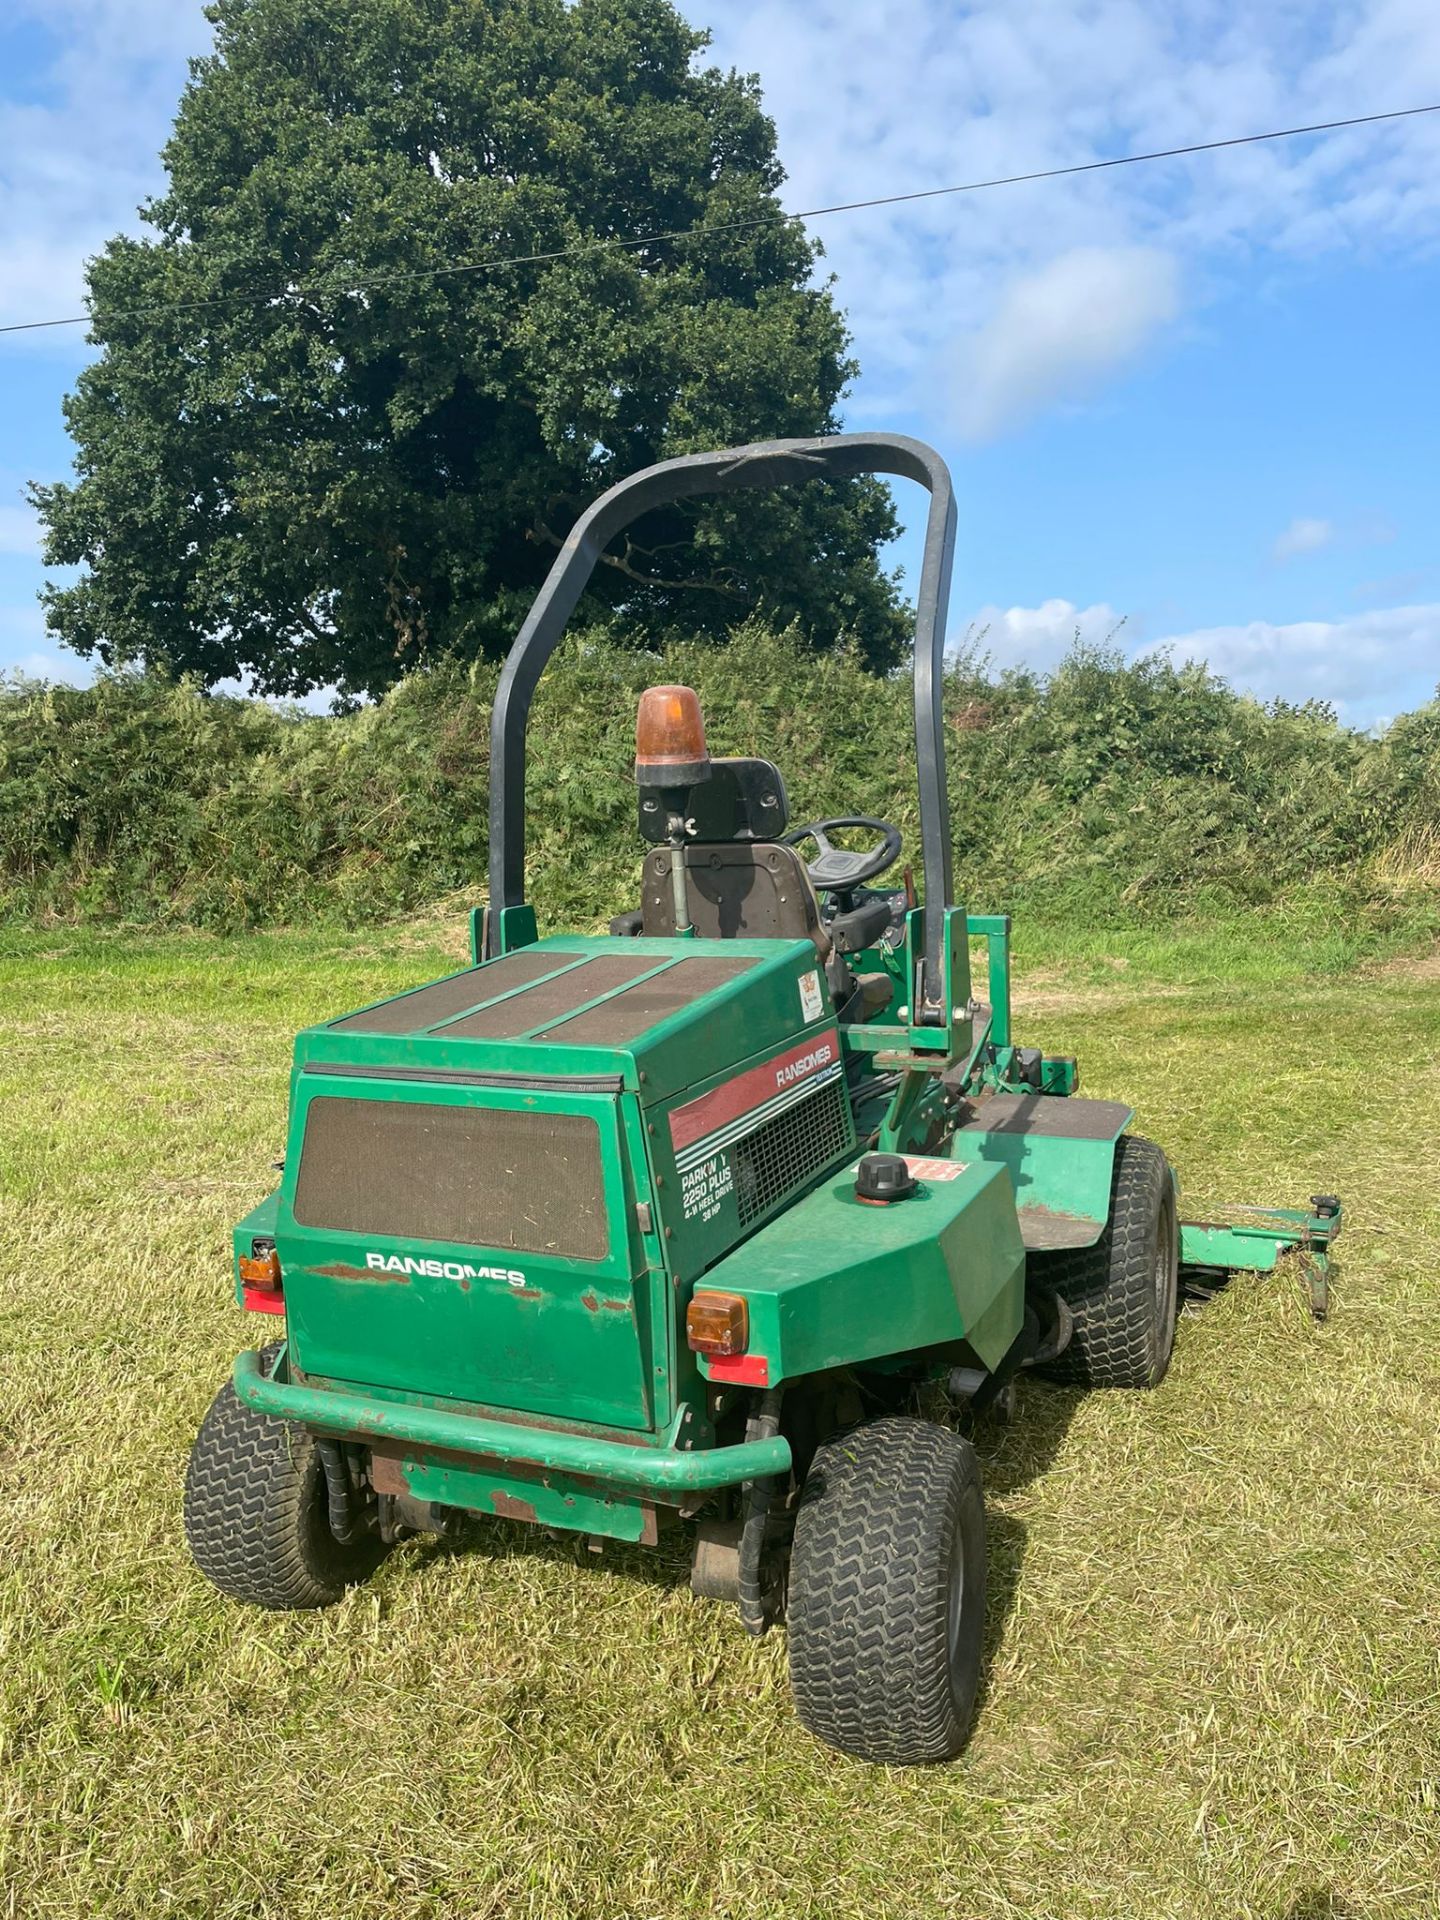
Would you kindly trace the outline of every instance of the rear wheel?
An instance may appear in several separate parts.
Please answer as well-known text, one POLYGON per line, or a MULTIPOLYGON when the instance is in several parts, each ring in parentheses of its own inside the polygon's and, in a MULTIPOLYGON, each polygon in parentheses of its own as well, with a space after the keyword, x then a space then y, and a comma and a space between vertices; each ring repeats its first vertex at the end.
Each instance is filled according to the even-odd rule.
POLYGON ((1179 1235, 1174 1183, 1165 1154, 1147 1138, 1125 1135, 1117 1141, 1109 1221, 1099 1241, 1091 1247, 1031 1260, 1031 1278, 1059 1294, 1073 1314, 1073 1331, 1066 1349, 1043 1369, 1048 1378, 1100 1387, 1143 1388, 1157 1386, 1168 1368, 1174 1341, 1178 1302, 1179 1235))
POLYGON ((376 1534, 347 1545, 337 1540, 328 1522, 325 1480, 313 1437, 304 1429, 247 1408, 228 1382, 218 1393, 201 1426, 190 1455, 184 1499, 184 1529, 194 1560, 207 1579, 229 1597, 272 1610, 319 1608, 337 1601, 349 1587, 370 1577, 388 1549, 376 1534))
POLYGON ((985 1526, 978 1462, 969 1441, 947 1429, 919 1419, 886 1416, 820 1446, 805 1482, 796 1522, 788 1595, 789 1662, 793 1692, 801 1722, 826 1743, 866 1761, 899 1765, 948 1760, 960 1752, 968 1733, 981 1672, 986 1580, 985 1526))

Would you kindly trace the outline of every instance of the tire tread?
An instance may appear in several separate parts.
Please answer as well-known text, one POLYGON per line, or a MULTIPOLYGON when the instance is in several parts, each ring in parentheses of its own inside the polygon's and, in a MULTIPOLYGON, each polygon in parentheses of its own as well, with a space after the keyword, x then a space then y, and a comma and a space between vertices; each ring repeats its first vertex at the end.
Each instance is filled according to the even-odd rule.
POLYGON ((1109 1221, 1105 1232, 1094 1246, 1045 1256, 1031 1262, 1034 1277, 1060 1294, 1075 1318, 1069 1347, 1042 1370, 1051 1380, 1107 1388, 1143 1388, 1158 1385, 1168 1365, 1175 1326, 1161 1328, 1156 1321, 1153 1266, 1157 1223, 1173 1184, 1167 1159, 1159 1147, 1142 1136, 1124 1135, 1117 1142, 1109 1221))
POLYGON ((792 1691, 801 1723, 828 1744, 865 1760, 900 1765, 953 1758, 965 1741, 978 1681, 984 1602, 984 1529, 978 1462, 968 1440, 928 1421, 893 1415, 852 1430, 821 1447, 806 1483, 796 1527, 788 1612, 792 1691), (947 1652, 947 1575, 953 1529, 968 1523, 967 1558, 979 1552, 971 1603, 978 1611, 965 1628, 967 1667, 956 1703, 947 1652))
POLYGON ((184 1494, 184 1529, 195 1563, 211 1584, 228 1597, 270 1610, 316 1609, 336 1602, 349 1586, 368 1577, 387 1550, 378 1537, 343 1547, 323 1524, 323 1474, 312 1437, 306 1430, 248 1408, 227 1381, 211 1403, 191 1451, 184 1494))

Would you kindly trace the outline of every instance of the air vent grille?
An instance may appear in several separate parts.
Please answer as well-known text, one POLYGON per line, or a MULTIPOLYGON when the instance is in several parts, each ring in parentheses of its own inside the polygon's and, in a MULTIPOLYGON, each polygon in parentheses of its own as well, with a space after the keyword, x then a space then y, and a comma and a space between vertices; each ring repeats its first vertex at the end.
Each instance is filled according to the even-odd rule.
POLYGON ((732 1149, 739 1223, 746 1227, 852 1147, 853 1136, 843 1080, 837 1078, 797 1105, 772 1118, 732 1149))

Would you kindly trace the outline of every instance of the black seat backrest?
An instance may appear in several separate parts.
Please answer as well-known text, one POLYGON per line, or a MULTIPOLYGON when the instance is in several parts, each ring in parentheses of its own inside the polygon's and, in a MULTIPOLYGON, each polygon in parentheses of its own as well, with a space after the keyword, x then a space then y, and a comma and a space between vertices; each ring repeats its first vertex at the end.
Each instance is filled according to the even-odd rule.
MULTIPOLYGON (((823 957, 831 943, 821 924, 819 908, 803 859, 795 848, 776 842, 738 842, 692 844, 686 847, 687 896, 694 931, 701 938, 810 939, 823 957)), ((670 849, 654 846, 645 856, 642 883, 642 932, 649 937, 674 936, 675 921, 670 849)))

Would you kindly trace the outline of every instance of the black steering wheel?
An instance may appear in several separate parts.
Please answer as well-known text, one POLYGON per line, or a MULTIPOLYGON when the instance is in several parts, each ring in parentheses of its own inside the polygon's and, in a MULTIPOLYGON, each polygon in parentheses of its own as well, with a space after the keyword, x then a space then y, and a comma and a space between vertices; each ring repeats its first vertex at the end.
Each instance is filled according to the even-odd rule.
POLYGON ((863 816, 847 816, 810 823, 791 830, 783 836, 784 844, 795 846, 808 839, 814 841, 818 850, 816 858, 808 864, 809 878, 817 891, 842 894, 879 875, 891 866, 902 852, 902 838, 899 829, 885 821, 863 816), (832 845, 828 833, 848 828, 869 829, 882 836, 880 845, 859 852, 852 852, 832 845))

